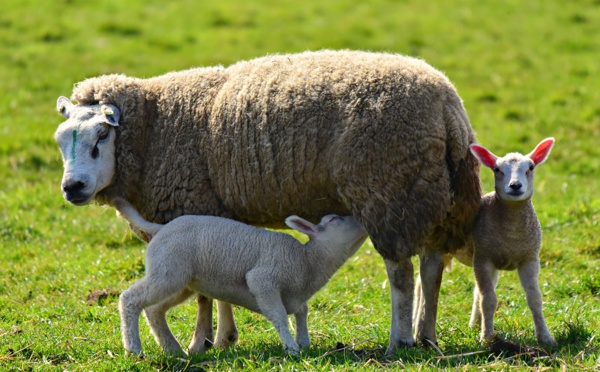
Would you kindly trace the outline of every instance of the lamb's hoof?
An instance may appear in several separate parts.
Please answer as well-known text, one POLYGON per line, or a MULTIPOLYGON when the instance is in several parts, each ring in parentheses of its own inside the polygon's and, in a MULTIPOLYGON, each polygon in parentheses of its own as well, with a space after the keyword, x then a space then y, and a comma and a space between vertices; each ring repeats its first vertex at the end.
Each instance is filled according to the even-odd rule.
POLYGON ((559 346, 556 340, 549 334, 547 335, 545 335, 538 337, 538 343, 541 345, 553 347, 559 346))
POLYGON ((129 357, 140 358, 144 358, 145 356, 142 350, 140 349, 126 349, 125 351, 125 355, 129 357))

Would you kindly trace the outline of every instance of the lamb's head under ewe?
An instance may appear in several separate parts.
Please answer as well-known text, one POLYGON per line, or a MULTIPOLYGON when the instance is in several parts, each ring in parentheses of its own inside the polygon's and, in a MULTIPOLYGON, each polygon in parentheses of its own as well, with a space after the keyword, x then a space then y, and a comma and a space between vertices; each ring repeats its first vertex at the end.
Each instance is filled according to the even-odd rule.
POLYGON ((547 138, 539 143, 533 151, 527 155, 523 155, 519 153, 510 153, 502 157, 498 157, 484 147, 476 144, 471 145, 471 151, 479 160, 484 165, 494 171, 495 185, 495 191, 498 198, 505 201, 522 201, 531 199, 534 189, 534 173, 535 167, 544 162, 547 158, 554 144, 554 138, 547 138))
POLYGON ((67 120, 60 125, 55 133, 55 139, 60 148, 65 168, 61 185, 62 191, 65 199, 75 205, 81 205, 88 204, 98 192, 107 187, 112 181, 115 171, 115 131, 114 127, 118 126, 120 112, 118 108, 113 105, 90 105, 84 106, 74 105, 67 97, 60 97, 57 102, 57 109, 67 120))
MULTIPOLYGON (((119 307, 121 315, 124 347, 131 353, 140 354, 142 350, 138 324, 140 314, 143 309, 157 341, 165 351, 178 354, 184 353, 165 321, 165 312, 196 293, 200 297, 242 306, 266 316, 272 323, 279 334, 285 349, 294 355, 302 347, 308 347, 310 343, 307 325, 307 300, 321 288, 344 262, 357 251, 367 237, 365 229, 351 216, 326 215, 317 226, 297 216, 290 216, 285 221, 288 226, 308 235, 311 240, 304 245, 289 235, 265 230, 220 217, 188 215, 179 217, 164 225, 150 223, 142 218, 134 207, 123 199, 116 199, 111 202, 130 223, 146 233, 157 234, 151 239, 146 252, 146 276, 120 295, 119 307), (287 319, 288 313, 296 316, 296 339, 291 336, 287 319)), ((199 306, 197 326, 189 351, 196 353, 204 352, 207 348, 205 340, 213 344, 212 306, 206 307, 207 301, 197 301, 199 306)), ((230 304, 218 306, 219 328, 217 332, 217 344, 220 337, 221 321, 234 322, 230 304), (224 317, 222 312, 230 313, 224 317)))

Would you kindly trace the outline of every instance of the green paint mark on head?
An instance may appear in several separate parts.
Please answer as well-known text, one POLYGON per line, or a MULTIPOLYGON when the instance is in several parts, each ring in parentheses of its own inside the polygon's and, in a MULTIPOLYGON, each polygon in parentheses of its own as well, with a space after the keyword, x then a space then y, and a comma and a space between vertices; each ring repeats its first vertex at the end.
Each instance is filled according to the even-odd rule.
POLYGON ((81 122, 76 129, 78 130, 74 130, 72 133, 73 138, 72 142, 71 157, 71 161, 74 161, 76 157, 76 144, 78 136, 79 131, 81 126, 81 122))
POLYGON ((74 161, 76 156, 75 146, 76 146, 77 139, 78 135, 78 131, 76 130, 75 129, 72 133, 73 136, 71 154, 71 160, 74 161))

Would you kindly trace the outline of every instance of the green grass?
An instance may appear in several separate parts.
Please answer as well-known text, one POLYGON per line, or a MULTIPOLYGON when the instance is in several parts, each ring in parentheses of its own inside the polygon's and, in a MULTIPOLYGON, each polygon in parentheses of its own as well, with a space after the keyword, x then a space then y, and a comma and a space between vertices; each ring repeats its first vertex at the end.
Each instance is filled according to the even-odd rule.
MULTIPOLYGON (((600 158, 600 0, 419 1, 415 0, 325 1, 159 1, 3 0, 0 15, 0 370, 183 370, 322 370, 437 369, 486 370, 539 369, 597 370, 600 366, 600 236, 599 221, 600 158), (389 51, 419 56, 446 73, 459 89, 480 142, 500 155, 509 151, 529 152, 542 138, 553 136, 558 140, 549 160, 538 171, 534 200, 544 231, 541 282, 548 325, 560 344, 545 357, 474 354, 441 359, 435 350, 419 348, 399 351, 390 361, 384 358, 390 315, 389 292, 382 260, 367 243, 310 302, 309 324, 313 346, 299 357, 284 356, 276 333, 263 317, 236 308, 241 341, 231 350, 210 350, 206 355, 189 359, 173 359, 161 353, 144 324, 141 330, 146 359, 125 357, 120 341, 118 313, 114 296, 87 304, 86 297, 96 290, 122 291, 143 275, 145 246, 133 238, 111 209, 94 206, 74 207, 64 202, 60 193, 62 163, 52 135, 61 118, 54 109, 57 96, 70 94, 73 84, 85 78, 111 72, 147 77, 194 66, 225 64, 270 53, 301 51, 320 48, 389 51)), ((473 283, 471 271, 459 264, 443 278, 438 327, 440 348, 449 356, 485 350, 477 341, 478 332, 467 327, 473 283)), ((535 346, 532 322, 514 271, 501 275, 496 326, 502 337, 535 346)), ((174 334, 188 344, 195 321, 195 305, 186 303, 169 314, 174 334)), ((491 190, 491 171, 482 170, 485 191, 491 190)))

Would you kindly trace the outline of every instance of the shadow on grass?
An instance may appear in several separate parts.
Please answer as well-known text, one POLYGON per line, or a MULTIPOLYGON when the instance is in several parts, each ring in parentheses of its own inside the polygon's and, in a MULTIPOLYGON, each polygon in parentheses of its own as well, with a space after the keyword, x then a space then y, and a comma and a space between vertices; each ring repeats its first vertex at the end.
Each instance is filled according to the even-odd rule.
POLYGON ((585 369, 591 367, 581 364, 583 359, 577 357, 585 354, 598 353, 600 342, 591 331, 580 322, 565 322, 563 332, 557 332, 559 347, 545 348, 538 346, 534 339, 521 339, 517 341, 498 338, 488 345, 481 345, 470 342, 446 345, 446 350, 423 346, 397 350, 390 356, 385 354, 386 346, 377 340, 371 339, 351 345, 347 345, 340 342, 328 345, 315 345, 296 356, 286 354, 279 343, 239 344, 229 349, 211 349, 205 354, 186 357, 176 357, 165 354, 148 355, 145 359, 152 368, 164 371, 193 371, 247 369, 251 370, 312 369, 322 369, 375 368, 407 368, 414 367, 423 368, 452 369, 469 367, 498 369, 515 368, 585 369))

